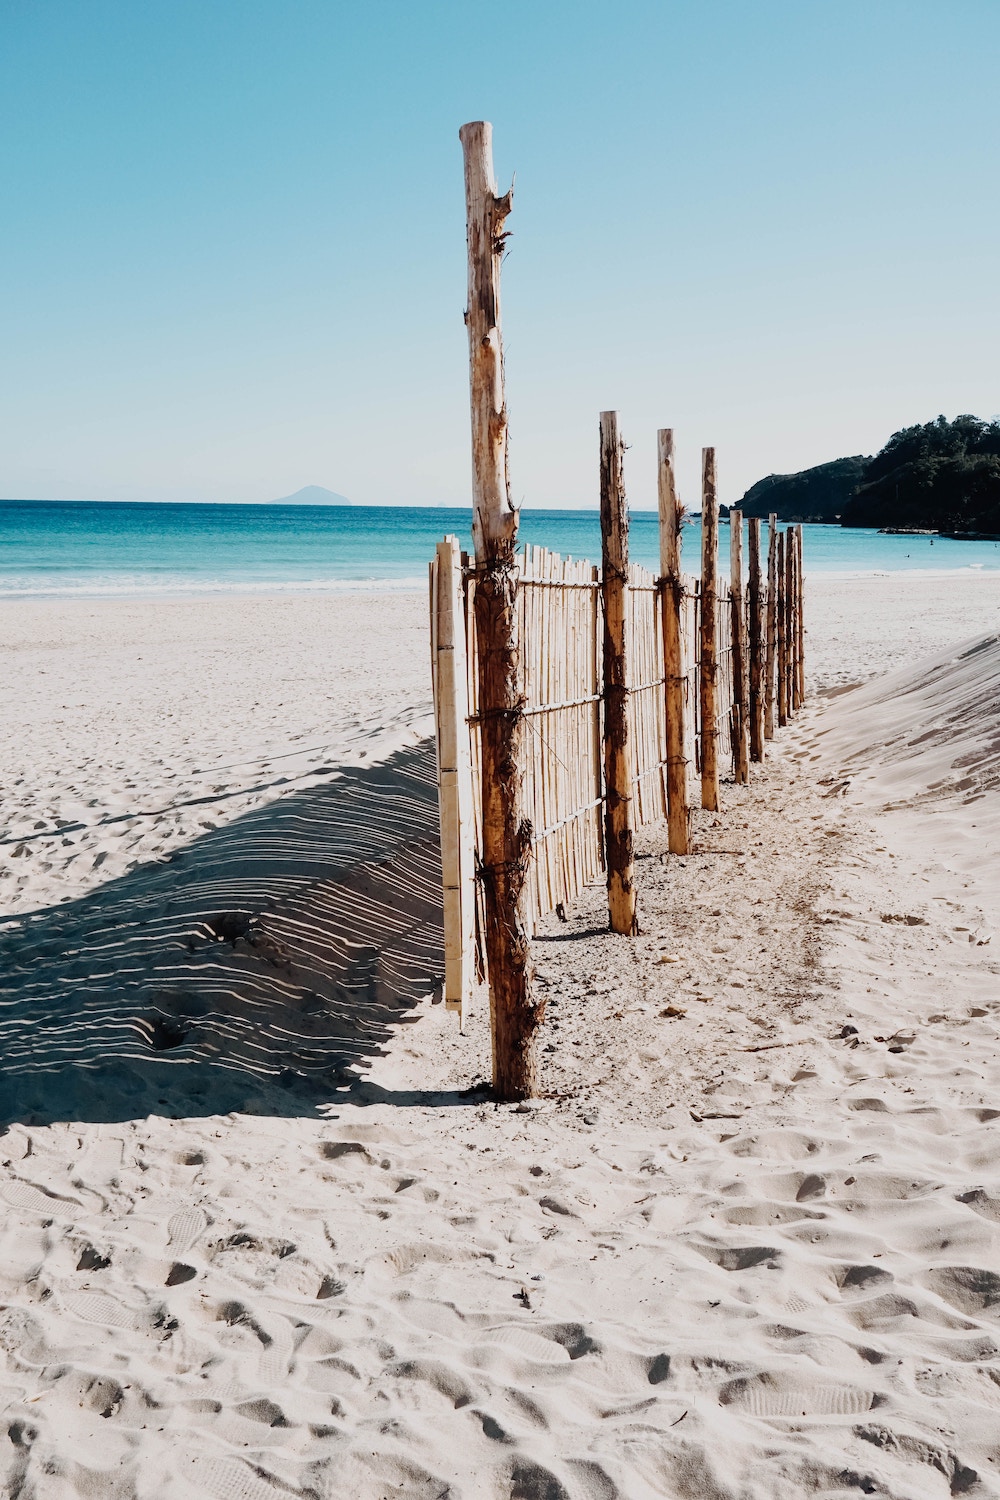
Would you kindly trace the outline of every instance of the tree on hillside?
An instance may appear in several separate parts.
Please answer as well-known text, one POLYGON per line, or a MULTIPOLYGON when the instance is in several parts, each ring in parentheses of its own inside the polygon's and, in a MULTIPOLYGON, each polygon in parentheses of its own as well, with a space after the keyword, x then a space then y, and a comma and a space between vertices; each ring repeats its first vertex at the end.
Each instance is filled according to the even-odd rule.
POLYGON ((1000 421, 987 422, 968 414, 950 421, 942 415, 935 421, 910 427, 895 433, 866 467, 856 494, 844 507, 842 522, 845 526, 896 526, 935 529, 946 531, 1000 533, 1000 421))
POLYGON ((839 520, 847 501, 854 493, 870 459, 859 455, 827 462, 797 473, 770 475, 756 482, 743 496, 740 506, 745 516, 765 518, 772 512, 785 522, 833 522, 839 520))

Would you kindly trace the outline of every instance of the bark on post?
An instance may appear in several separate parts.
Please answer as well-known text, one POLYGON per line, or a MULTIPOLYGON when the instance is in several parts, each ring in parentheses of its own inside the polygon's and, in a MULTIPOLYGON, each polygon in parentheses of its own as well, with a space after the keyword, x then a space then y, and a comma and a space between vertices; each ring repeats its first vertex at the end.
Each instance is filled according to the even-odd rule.
POLYGON ((739 785, 749 782, 749 730, 747 636, 743 581, 743 513, 737 509, 730 511, 730 584, 733 698, 732 713, 732 743, 734 779, 739 785))
POLYGON ((715 455, 715 448, 704 448, 703 453, 702 476, 702 566, 700 644, 701 787, 703 808, 712 811, 719 810, 717 681, 718 677, 716 604, 717 596, 718 510, 715 455))
POLYGON ((777 533, 776 544, 776 579, 777 647, 777 721, 780 728, 787 724, 789 711, 788 694, 787 575, 786 563, 787 533, 777 533))
POLYGON ((475 607, 478 648, 479 715, 481 722, 482 850, 486 948, 490 997, 494 1089, 501 1100, 516 1100, 537 1092, 538 1074, 536 1038, 545 1008, 532 994, 533 966, 523 912, 525 879, 531 852, 532 828, 523 815, 523 704, 519 678, 516 557, 517 513, 510 501, 500 308, 500 266, 512 193, 498 197, 492 166, 492 125, 478 120, 462 126, 467 217, 468 305, 465 317, 469 335, 472 439, 473 520, 476 561, 475 607))
POLYGON ((803 556, 803 535, 801 525, 796 528, 797 607, 797 642, 796 649, 798 700, 800 706, 805 700, 804 643, 804 579, 803 556))
POLYGON ((685 688, 682 643, 682 617, 681 530, 683 507, 678 500, 673 463, 673 431, 662 428, 658 433, 658 479, 661 613, 664 668, 665 741, 668 809, 668 849, 674 854, 687 854, 689 845, 688 777, 685 749, 685 688))
POLYGON ((795 547, 794 528, 789 528, 786 532, 785 543, 785 570, 786 574, 785 595, 786 621, 786 668, 787 676, 786 699, 789 718, 798 706, 796 700, 796 671, 795 658, 797 635, 795 547))
POLYGON ((619 434, 617 412, 609 411, 600 414, 600 515, 602 539, 602 597, 604 620, 603 668, 605 791, 605 828, 609 921, 612 932, 633 936, 638 932, 634 878, 634 839, 632 821, 632 793, 629 745, 626 627, 628 577, 628 518, 623 473, 624 445, 619 434))
POLYGON ((763 687, 765 643, 763 637, 763 623, 760 538, 760 518, 751 518, 748 523, 749 535, 749 749, 751 761, 760 762, 764 760, 764 706, 763 687))
POLYGON ((775 677, 777 646, 777 517, 772 512, 768 519, 769 540, 768 551, 768 572, 766 614, 766 625, 767 631, 765 665, 765 739, 773 738, 775 731, 776 683, 775 677))

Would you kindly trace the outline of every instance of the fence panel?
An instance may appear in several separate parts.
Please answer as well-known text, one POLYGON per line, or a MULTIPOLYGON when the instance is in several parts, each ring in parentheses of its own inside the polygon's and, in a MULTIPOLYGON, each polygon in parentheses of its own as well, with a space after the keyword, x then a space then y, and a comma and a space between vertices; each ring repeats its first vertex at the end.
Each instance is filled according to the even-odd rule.
MULTIPOLYGON (((566 559, 541 547, 527 546, 519 557, 518 602, 524 718, 524 814, 533 828, 533 855, 527 879, 525 913, 529 932, 558 905, 572 900, 604 871, 603 677, 599 571, 589 562, 566 559)), ((481 842, 480 747, 474 569, 450 538, 431 564, 432 638, 442 813, 443 854, 446 903, 446 999, 457 1009, 470 993, 474 974, 483 980, 483 892, 473 870, 481 842), (456 728, 452 758, 448 714, 467 716, 456 728), (448 653, 449 629, 458 648, 448 653), (449 627, 446 606, 454 609, 455 619, 449 627)), ((634 827, 667 817, 662 617, 656 579, 647 569, 631 565, 627 605, 628 715, 634 827)), ((681 619, 685 708, 685 754, 692 772, 700 771, 701 732, 698 691, 700 580, 684 576, 681 619)), ((717 592, 719 743, 720 765, 732 757, 732 629, 729 584, 720 578, 717 592)))
POLYGON ((518 593, 524 711, 525 815, 532 823, 534 854, 528 878, 527 916, 530 929, 557 905, 572 899, 603 870, 601 685, 602 679, 598 570, 588 562, 563 558, 547 549, 528 546, 521 558, 521 579, 518 593))

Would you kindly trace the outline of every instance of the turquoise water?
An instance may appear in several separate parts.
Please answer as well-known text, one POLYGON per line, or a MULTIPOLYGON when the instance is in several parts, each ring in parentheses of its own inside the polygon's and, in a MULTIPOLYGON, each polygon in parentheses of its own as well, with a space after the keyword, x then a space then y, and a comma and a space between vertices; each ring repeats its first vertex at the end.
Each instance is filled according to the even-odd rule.
MULTIPOLYGON (((453 508, 267 506, 0 501, 0 597, 175 594, 425 587, 427 563, 440 536, 452 532, 471 550, 470 511, 453 508)), ((803 529, 806 572, 851 576, 900 572, 947 572, 1000 569, 1000 548, 994 543, 957 542, 939 538, 881 536, 873 531, 809 525, 803 529)), ((534 511, 521 514, 520 538, 575 557, 600 558, 600 534, 595 511, 534 511)), ((657 520, 651 512, 636 512, 631 518, 631 557, 656 571, 658 558, 657 520)), ((684 529, 684 566, 696 572, 701 535, 696 522, 684 529)), ((728 554, 728 528, 721 528, 723 556, 728 554)))

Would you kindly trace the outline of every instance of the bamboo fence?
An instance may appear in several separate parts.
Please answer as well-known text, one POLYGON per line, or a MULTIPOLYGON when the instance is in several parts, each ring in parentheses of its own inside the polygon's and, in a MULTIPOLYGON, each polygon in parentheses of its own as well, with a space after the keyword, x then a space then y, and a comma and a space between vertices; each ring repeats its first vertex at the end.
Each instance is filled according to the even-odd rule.
MULTIPOLYGON (((523 816, 532 831, 522 915, 530 935, 545 916, 562 908, 604 873, 604 673, 599 569, 530 544, 518 554, 517 615, 522 712, 523 816)), ((430 566, 431 638, 440 793, 445 939, 445 999, 459 1014, 484 972, 482 883, 476 878, 482 835, 481 755, 475 599, 476 570, 453 536, 440 543, 430 566)), ((645 567, 630 564, 627 591, 628 688, 627 711, 632 825, 635 829, 667 817, 666 730, 660 582, 645 567)), ((699 721, 700 580, 684 575, 681 609, 685 757, 690 778, 700 771, 703 726, 699 721)), ((734 617, 729 582, 720 576, 716 582, 717 692, 716 744, 720 766, 733 765, 734 617)), ((750 620, 750 594, 744 589, 739 606, 745 632, 750 620)), ((790 650, 786 671, 793 676, 790 650)))

